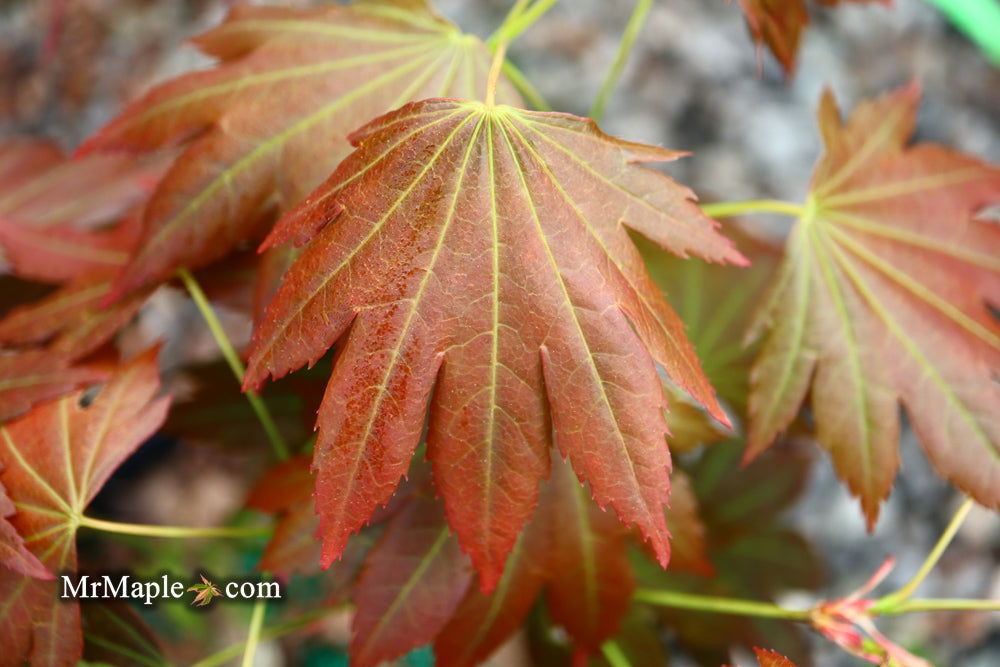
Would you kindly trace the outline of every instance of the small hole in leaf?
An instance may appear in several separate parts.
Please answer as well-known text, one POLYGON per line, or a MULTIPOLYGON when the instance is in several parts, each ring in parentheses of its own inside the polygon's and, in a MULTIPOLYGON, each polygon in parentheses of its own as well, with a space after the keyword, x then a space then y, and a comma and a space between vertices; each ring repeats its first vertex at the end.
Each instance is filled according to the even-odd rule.
POLYGON ((78 402, 79 407, 84 409, 89 408, 91 404, 95 401, 98 396, 103 389, 103 385, 94 385, 85 389, 81 395, 78 402))

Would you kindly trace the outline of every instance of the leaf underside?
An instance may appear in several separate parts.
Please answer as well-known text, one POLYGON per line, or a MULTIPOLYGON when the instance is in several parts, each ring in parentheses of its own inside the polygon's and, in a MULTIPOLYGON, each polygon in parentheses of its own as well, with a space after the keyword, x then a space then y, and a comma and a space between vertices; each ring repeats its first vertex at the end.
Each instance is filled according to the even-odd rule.
POLYGON ((860 499, 870 527, 875 524, 881 502, 888 496, 898 464, 899 402, 903 405, 934 469, 985 506, 1000 507, 1000 391, 994 379, 1000 367, 1000 325, 986 305, 1000 302, 1000 226, 974 217, 985 207, 1000 201, 1000 170, 960 153, 930 144, 906 146, 914 124, 920 91, 913 85, 860 106, 843 126, 831 94, 823 97, 819 120, 827 150, 816 170, 806 214, 798 221, 787 243, 786 256, 758 322, 771 330, 752 371, 748 457, 764 449, 791 420, 810 389, 818 440, 831 454, 838 473, 860 499))
MULTIPOLYGON (((274 211, 286 211, 320 183, 350 151, 347 134, 377 116, 410 101, 432 96, 474 97, 483 93, 490 60, 486 46, 437 15, 424 0, 367 0, 347 7, 331 6, 314 9, 239 6, 233 9, 225 22, 193 40, 202 51, 221 60, 214 69, 187 74, 154 88, 84 145, 82 152, 117 150, 147 151, 188 141, 185 149, 165 176, 145 210, 142 244, 119 276, 109 301, 139 286, 168 278, 178 267, 197 268, 225 256, 241 242, 259 239, 273 220, 274 211)), ((505 80, 500 81, 498 99, 512 103, 520 99, 505 80)))
POLYGON ((602 506, 610 503, 625 522, 637 524, 664 563, 669 555, 662 509, 668 493, 669 455, 664 442, 663 395, 654 359, 665 367, 669 376, 720 419, 725 419, 678 320, 651 281, 624 225, 679 254, 737 263, 744 260, 693 203, 690 191, 636 162, 673 159, 675 152, 612 139, 581 118, 452 100, 429 100, 408 105, 375 121, 354 136, 358 148, 321 187, 280 222, 264 246, 313 239, 293 265, 255 334, 245 386, 252 387, 314 361, 339 339, 337 359, 319 415, 315 465, 325 564, 330 563, 372 511, 391 496, 420 438, 429 399, 428 453, 451 525, 479 571, 485 590, 495 585, 507 555, 535 505, 539 480, 548 474, 550 430, 554 425, 557 443, 602 506))

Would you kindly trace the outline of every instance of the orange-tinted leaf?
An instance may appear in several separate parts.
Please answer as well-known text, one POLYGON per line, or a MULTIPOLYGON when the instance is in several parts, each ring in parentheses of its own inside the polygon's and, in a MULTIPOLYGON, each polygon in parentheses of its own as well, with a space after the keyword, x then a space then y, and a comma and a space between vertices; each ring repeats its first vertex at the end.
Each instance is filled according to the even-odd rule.
POLYGON ((47 353, 43 350, 28 350, 30 351, 0 353, 0 423, 27 411, 35 403, 59 396, 87 384, 102 380, 107 374, 98 369, 82 367, 71 368, 66 359, 47 353))
POLYGON ((67 282, 81 275, 102 271, 106 273, 120 268, 126 261, 135 243, 137 226, 131 219, 107 231, 84 230, 68 224, 40 227, 22 224, 14 220, 0 216, 0 245, 6 258, 12 264, 12 272, 22 278, 44 282, 67 282))
POLYGON ((295 572, 310 574, 319 571, 320 555, 320 545, 317 534, 318 524, 312 500, 313 476, 310 471, 308 456, 297 456, 270 469, 255 486, 247 500, 247 507, 280 516, 273 534, 262 555, 259 566, 263 570, 285 575, 295 572))
MULTIPOLYGON (((203 51, 222 60, 215 69, 188 74, 156 87, 91 140, 82 150, 125 148, 147 150, 195 138, 169 171, 146 209, 144 241, 117 284, 116 294, 169 276, 178 266, 198 267, 225 255, 239 242, 258 237, 272 219, 273 212, 295 205, 328 174, 351 149, 345 135, 369 120, 408 101, 436 95, 468 97, 483 94, 490 55, 483 44, 440 17, 423 0, 370 0, 347 7, 330 6, 313 10, 245 6, 234 9, 223 24, 194 40, 203 51)), ((508 101, 518 99, 509 84, 501 83, 500 97, 508 101)))
POLYGON ((819 115, 826 151, 816 170, 805 215, 797 222, 787 243, 786 256, 772 292, 760 313, 760 326, 771 329, 753 369, 748 457, 764 449, 795 415, 810 386, 818 440, 831 454, 838 473, 859 497, 870 527, 876 522, 881 501, 889 494, 898 463, 899 402, 905 407, 919 439, 936 471, 986 506, 1000 507, 1000 389, 993 379, 1000 368, 1000 326, 986 305, 1000 303, 1000 225, 973 217, 985 206, 1000 201, 1000 169, 946 148, 929 144, 906 146, 914 125, 919 91, 913 85, 860 106, 843 126, 831 94, 824 94, 819 115))
POLYGON ((16 508, 7 495, 4 487, 0 483, 0 566, 16 571, 26 576, 50 580, 53 576, 27 548, 23 539, 14 526, 10 523, 9 518, 16 513, 16 508))
POLYGON ((613 514, 601 509, 590 499, 588 491, 577 479, 568 464, 554 461, 552 479, 539 506, 548 535, 548 545, 544 556, 547 569, 546 598, 552 619, 564 627, 573 639, 578 652, 589 654, 597 652, 604 641, 614 635, 628 608, 634 587, 634 578, 627 557, 628 543, 626 530, 613 514))
MULTIPOLYGON (((794 71, 801 35, 810 21, 805 0, 737 0, 746 16, 751 33, 759 48, 763 45, 767 46, 788 73, 794 71)), ((890 6, 893 0, 818 0, 819 4, 828 5, 836 5, 842 1, 859 3, 878 2, 890 6)))
POLYGON ((439 502, 417 494, 388 524, 385 534, 371 551, 356 587, 354 598, 357 608, 353 624, 353 635, 350 647, 351 664, 365 667, 396 658, 412 649, 430 642, 446 623, 464 596, 472 579, 472 571, 467 558, 461 551, 442 514, 439 502))
MULTIPOLYGON (((92 402, 81 392, 36 407, 27 415, 0 428, 0 462, 3 466, 2 479, 17 510, 10 520, 35 555, 51 573, 76 570, 75 534, 78 518, 117 466, 160 426, 165 416, 169 400, 155 397, 159 384, 155 349, 118 369, 92 402)), ((79 605, 58 599, 58 582, 27 578, 13 570, 0 569, 0 619, 6 660, 13 664, 50 665, 75 664, 82 653, 79 605)))
POLYGON ((479 586, 470 586, 465 598, 435 640, 434 649, 437 664, 441 667, 469 667, 481 663, 519 628, 542 589, 546 577, 545 554, 547 544, 542 531, 530 524, 523 532, 506 562, 504 573, 491 593, 484 593, 479 586))
POLYGON ((140 161, 127 155, 102 155, 76 159, 64 159, 60 150, 49 141, 16 137, 0 142, 0 217, 35 229, 71 224, 79 228, 93 227, 114 221, 131 208, 145 199, 165 166, 161 156, 140 161))
POLYGON ((666 512, 666 524, 671 533, 671 553, 670 570, 675 571, 685 571, 710 576, 714 570, 709 559, 705 525, 699 513, 698 501, 692 488, 690 479, 683 471, 675 470, 672 474, 671 480, 672 484, 670 505, 666 512))
POLYGON ((744 261, 692 202, 692 192, 636 162, 674 159, 676 152, 612 139, 582 118, 451 100, 426 100, 385 115, 354 135, 358 148, 320 189, 281 221, 267 244, 315 238, 294 263, 254 338, 246 386, 259 386, 268 375, 278 377, 318 358, 339 338, 341 345, 319 419, 317 497, 326 564, 336 557, 349 537, 394 490, 420 437, 432 387, 427 449, 450 522, 489 590, 499 578, 505 559, 536 502, 538 482, 548 471, 550 419, 560 448, 603 505, 611 504, 624 522, 637 524, 665 563, 669 553, 662 508, 668 493, 669 455, 664 442, 663 394, 653 359, 718 417, 724 418, 677 319, 651 281, 626 230, 626 224, 678 254, 694 253, 715 261, 744 261))
POLYGON ((754 647, 754 652, 761 667, 796 667, 796 665, 786 657, 775 651, 754 647))
POLYGON ((107 307, 102 307, 100 303, 110 290, 111 282, 105 275, 97 274, 83 276, 64 286, 42 299, 16 308, 0 321, 0 343, 11 345, 46 344, 44 356, 52 361, 68 362, 84 357, 105 343, 133 318, 151 293, 151 289, 141 290, 107 307))

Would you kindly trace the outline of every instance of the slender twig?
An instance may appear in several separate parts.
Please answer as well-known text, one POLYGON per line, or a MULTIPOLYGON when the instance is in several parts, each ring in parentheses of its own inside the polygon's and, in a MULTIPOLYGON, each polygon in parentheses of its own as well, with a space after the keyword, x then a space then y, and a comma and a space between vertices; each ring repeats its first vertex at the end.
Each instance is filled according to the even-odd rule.
POLYGON ((631 667, 631 663, 619 645, 614 640, 610 640, 601 645, 601 650, 603 655, 611 667, 631 667))
POLYGON ((972 599, 942 599, 916 599, 902 601, 889 610, 879 612, 883 615, 896 615, 921 612, 944 611, 960 611, 964 610, 1000 612, 1000 600, 972 599))
POLYGON ((256 651, 260 638, 266 607, 266 599, 260 598, 255 603, 252 611, 248 634, 244 647, 243 657, 241 663, 241 667, 252 667, 256 651))
POLYGON ((776 213, 800 218, 805 213, 805 207, 799 204, 781 200, 763 199, 754 200, 712 203, 701 205, 702 212, 711 217, 722 218, 736 216, 748 213, 776 213))
POLYGON ((505 57, 507 46, 507 42, 500 42, 493 56, 493 60, 488 74, 485 102, 487 106, 493 106, 495 102, 496 89, 498 84, 500 74, 505 57))
MULTIPOLYGON (((206 296, 195 278, 187 269, 180 268, 178 274, 199 310, 211 333, 238 382, 242 383, 245 372, 245 368, 223 328, 206 296)), ((288 458, 289 450, 266 405, 257 392, 249 388, 245 393, 247 399, 262 425, 277 458, 283 460, 288 458)))
POLYGON ((665 590, 639 589, 634 596, 634 600, 660 606, 710 612, 770 618, 777 618, 798 621, 807 621, 809 617, 809 610, 790 610, 775 604, 741 599, 699 595, 665 590))
POLYGON ((635 41, 640 33, 650 10, 652 5, 652 0, 637 0, 636 4, 624 31, 615 57, 603 81, 589 114, 590 118, 599 122, 603 116, 606 106, 624 67, 635 41))
MULTIPOLYGON (((341 607, 328 607, 307 613, 303 615, 264 629, 259 634, 259 640, 268 640, 275 639, 295 631, 321 618, 341 609, 341 607)), ((192 667, 215 667, 226 663, 244 653, 245 642, 237 642, 195 663, 192 667)))
POLYGON ((207 527, 173 526, 123 523, 103 520, 81 515, 76 521, 79 526, 111 533, 151 537, 172 538, 228 538, 261 537, 270 535, 271 529, 267 527, 253 526, 223 526, 207 527))
POLYGON ((488 41, 492 49, 499 42, 499 35, 503 33, 510 25, 514 21, 521 15, 528 4, 530 0, 516 0, 502 22, 490 37, 488 41))
POLYGON ((538 0, 514 18, 505 26, 498 30, 489 38, 488 43, 492 49, 501 43, 514 41, 520 34, 543 16, 559 0, 538 0))
POLYGON ((876 613, 885 614, 892 613, 899 604, 911 597, 933 569, 951 542, 972 508, 973 502, 971 498, 965 500, 955 513, 935 545, 915 575, 900 589, 880 599, 873 609, 876 613))

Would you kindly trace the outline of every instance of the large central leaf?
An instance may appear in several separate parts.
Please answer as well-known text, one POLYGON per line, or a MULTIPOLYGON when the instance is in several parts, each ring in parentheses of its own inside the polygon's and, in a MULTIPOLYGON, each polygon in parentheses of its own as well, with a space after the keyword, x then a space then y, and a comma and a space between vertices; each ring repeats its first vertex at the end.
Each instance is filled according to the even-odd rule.
POLYGON ((661 363, 672 378, 720 418, 724 419, 678 320, 651 281, 625 225, 679 254, 693 253, 713 261, 745 261, 692 202, 692 192, 636 162, 675 159, 677 152, 612 139, 582 118, 453 100, 429 100, 408 105, 373 122, 352 137, 359 147, 321 188, 280 222, 267 244, 314 239, 290 270, 255 338, 246 385, 255 386, 319 358, 336 340, 343 338, 319 418, 317 497, 326 564, 339 554, 348 538, 393 491, 420 439, 432 391, 427 444, 449 519, 489 589, 500 575, 505 558, 536 502, 539 480, 548 473, 550 433, 602 506, 610 503, 624 521, 637 524, 665 563, 669 552, 662 511, 669 489, 663 394, 653 359, 661 363))
MULTIPOLYGON (((220 58, 221 64, 210 70, 188 74, 162 84, 135 103, 85 145, 83 151, 117 149, 148 150, 193 139, 161 183, 145 211, 144 240, 119 279, 115 294, 170 276, 180 265, 195 268, 225 256, 237 243, 260 237, 276 211, 288 210, 327 177, 350 150, 346 135, 375 117, 410 101, 432 96, 474 97, 484 93, 490 55, 483 43, 434 13, 426 0, 367 0, 348 7, 331 6, 309 10, 273 7, 236 7, 223 24, 194 40, 205 53, 220 58)), ((501 80, 498 100, 512 102, 519 99, 507 83, 501 80)))

